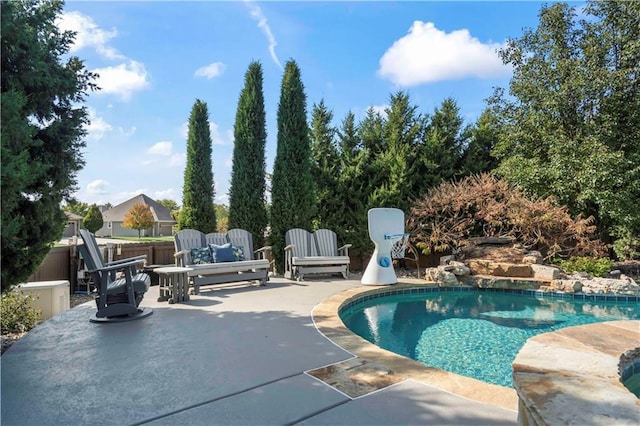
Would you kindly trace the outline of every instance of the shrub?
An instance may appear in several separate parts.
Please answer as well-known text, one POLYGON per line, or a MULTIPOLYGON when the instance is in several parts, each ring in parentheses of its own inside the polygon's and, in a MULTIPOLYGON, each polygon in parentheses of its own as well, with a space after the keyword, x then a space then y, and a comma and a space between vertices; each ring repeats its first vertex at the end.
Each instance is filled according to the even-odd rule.
POLYGON ((613 269, 614 264, 609 258, 574 257, 572 257, 566 260, 558 260, 553 262, 567 272, 586 272, 593 276, 604 277, 613 269))
POLYGON ((446 182, 432 189, 422 198, 415 202, 408 219, 408 229, 415 237, 416 244, 425 254, 450 250, 455 251, 469 244, 469 238, 490 236, 511 238, 529 249, 537 249, 547 258, 575 256, 591 256, 600 257, 605 253, 606 245, 593 237, 596 228, 593 224, 594 218, 571 218, 566 207, 558 205, 553 197, 535 200, 527 197, 525 193, 490 174, 482 174, 475 176, 469 176, 458 182, 446 182))
POLYGON ((0 310, 2 314, 0 318, 1 334, 14 333, 23 333, 28 331, 35 327, 41 320, 42 314, 41 309, 31 307, 30 304, 35 300, 34 296, 25 293, 16 289, 5 291, 0 299, 0 310))

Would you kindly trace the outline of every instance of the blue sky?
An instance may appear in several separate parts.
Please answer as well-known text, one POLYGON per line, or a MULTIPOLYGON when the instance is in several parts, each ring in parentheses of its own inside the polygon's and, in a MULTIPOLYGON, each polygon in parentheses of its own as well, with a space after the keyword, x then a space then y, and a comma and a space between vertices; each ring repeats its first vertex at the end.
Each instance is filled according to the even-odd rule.
POLYGON ((536 28, 541 2, 166 2, 89 2, 69 1, 57 25, 79 32, 70 52, 84 60, 87 68, 100 74, 97 83, 103 90, 89 94, 87 101, 91 119, 84 154, 86 166, 78 175, 78 201, 116 205, 142 192, 153 198, 172 198, 181 206, 186 144, 187 120, 196 98, 207 102, 213 142, 213 166, 217 203, 228 204, 235 113, 246 70, 252 59, 263 64, 265 104, 267 115, 267 172, 271 172, 276 149, 276 119, 283 65, 291 58, 299 64, 306 92, 308 114, 322 98, 334 114, 334 124, 338 125, 350 109, 359 120, 370 106, 383 111, 391 93, 405 89, 421 113, 430 113, 448 96, 456 100, 467 123, 473 123, 484 108, 484 102, 496 86, 507 87, 512 70, 502 65, 495 51, 509 38, 520 38, 523 28, 536 28))

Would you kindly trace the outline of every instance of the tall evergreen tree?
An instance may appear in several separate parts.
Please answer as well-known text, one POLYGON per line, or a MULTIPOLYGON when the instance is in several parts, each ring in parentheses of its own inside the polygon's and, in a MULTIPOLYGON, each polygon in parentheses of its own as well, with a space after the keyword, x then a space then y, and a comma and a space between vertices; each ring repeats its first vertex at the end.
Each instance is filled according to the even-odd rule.
POLYGON ((80 150, 86 145, 83 139, 88 122, 86 109, 82 106, 87 92, 96 88, 93 82, 95 75, 87 71, 82 61, 74 56, 67 56, 75 34, 69 31, 61 32, 55 24, 55 18, 62 13, 63 2, 52 0, 1 1, 1 4, 1 135, 1 256, 2 265, 1 286, 3 291, 14 284, 22 282, 38 268, 53 242, 61 238, 67 218, 60 208, 62 200, 71 200, 71 195, 75 189, 77 173, 84 165, 80 150))
POLYGON ((284 262, 285 232, 292 228, 302 228, 311 230, 316 207, 313 179, 311 173, 311 153, 306 111, 306 98, 299 68, 294 60, 286 62, 282 83, 277 118, 278 128, 277 149, 273 172, 271 200, 271 241, 277 270, 283 270, 284 262))
POLYGON ((312 175, 314 180, 318 207, 315 222, 316 228, 326 228, 334 230, 339 226, 341 215, 339 209, 341 202, 338 192, 338 184, 341 170, 338 151, 334 139, 336 130, 331 124, 333 116, 332 112, 328 110, 322 99, 319 104, 314 104, 312 113, 311 124, 312 175))
POLYGON ((464 148, 462 154, 460 171, 465 176, 487 172, 495 169, 498 165, 497 159, 493 156, 492 152, 499 136, 498 135, 497 121, 491 109, 486 109, 477 120, 475 124, 468 129, 468 142, 464 148))
POLYGON ((212 143, 209 124, 207 104, 197 99, 192 108, 189 120, 188 131, 186 167, 185 168, 183 190, 183 201, 178 223, 179 229, 195 229, 207 233, 216 232, 217 224, 215 212, 213 208, 214 190, 212 163, 212 143))
POLYGON ((263 245, 264 235, 268 220, 265 202, 265 158, 266 124, 263 89, 263 77, 262 68, 259 62, 251 62, 245 75, 245 84, 240 94, 235 120, 233 160, 229 196, 229 227, 245 229, 252 233, 255 249, 263 245))
POLYGON ((359 128, 356 124, 354 114, 350 111, 342 122, 340 127, 337 131, 340 156, 341 171, 338 186, 338 192, 341 202, 338 210, 342 220, 336 231, 341 242, 353 244, 351 252, 356 255, 368 250, 372 244, 368 236, 367 219, 369 186, 365 176, 366 170, 365 155, 359 135, 359 128))
POLYGON ((463 149, 467 143, 466 139, 467 135, 463 126, 463 121, 456 102, 452 98, 447 98, 434 111, 426 127, 422 144, 420 156, 422 160, 421 170, 419 174, 423 177, 420 190, 421 194, 445 181, 450 180, 462 175, 460 167, 463 149))
POLYGON ((399 208, 407 214, 412 200, 418 195, 416 191, 421 181, 417 173, 418 169, 417 147, 420 142, 421 133, 423 129, 421 116, 416 113, 418 107, 411 105, 409 94, 402 92, 398 92, 390 96, 390 106, 386 109, 387 117, 384 123, 384 146, 375 161, 379 163, 379 167, 386 179, 376 188, 370 200, 373 207, 392 207, 399 208))

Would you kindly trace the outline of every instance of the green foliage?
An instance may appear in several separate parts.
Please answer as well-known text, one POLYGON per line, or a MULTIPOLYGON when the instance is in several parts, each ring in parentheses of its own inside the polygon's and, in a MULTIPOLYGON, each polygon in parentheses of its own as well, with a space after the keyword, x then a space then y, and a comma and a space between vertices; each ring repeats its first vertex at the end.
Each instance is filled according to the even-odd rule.
POLYGON ((103 225, 103 219, 102 214, 96 204, 92 204, 87 213, 83 219, 83 225, 89 232, 94 233, 100 229, 103 225))
POLYGON ((311 229, 316 207, 316 202, 313 179, 311 173, 311 152, 308 127, 306 119, 306 97, 298 66, 295 61, 291 60, 286 63, 281 88, 281 92, 277 116, 278 129, 276 158, 274 164, 271 195, 272 201, 271 212, 271 241, 277 270, 283 270, 283 264, 286 231, 293 228, 311 229))
POLYGON ((585 272, 593 276, 604 277, 613 269, 614 264, 610 259, 606 258, 576 257, 570 257, 569 259, 565 260, 560 259, 553 262, 565 271, 569 273, 576 272, 585 272))
POLYGON ((458 182, 445 182, 429 191, 424 198, 416 201, 409 217, 407 228, 415 237, 416 244, 425 254, 432 252, 455 251, 468 244, 471 237, 509 237, 526 247, 538 249, 547 259, 559 256, 584 255, 601 256, 605 251, 605 245, 592 237, 596 227, 592 225, 593 218, 571 218, 566 207, 558 205, 554 198, 532 199, 520 190, 489 174, 465 177, 458 182))
POLYGON ((613 248, 614 252, 619 259, 628 260, 640 260, 640 236, 634 236, 627 230, 623 230, 615 233, 618 237, 613 244, 613 248))
POLYGON ((81 202, 75 199, 70 199, 63 205, 62 210, 66 212, 73 213, 83 217, 88 213, 90 206, 88 203, 81 202))
POLYGON ((41 309, 31 307, 31 303, 36 300, 32 294, 26 294, 18 289, 12 289, 4 292, 0 299, 0 310, 3 314, 0 316, 1 334, 14 333, 23 333, 32 329, 41 321, 42 313, 41 309))
POLYGON ((333 116, 332 112, 328 110, 322 99, 319 104, 314 104, 312 113, 311 126, 312 175, 314 181, 318 207, 315 220, 315 228, 337 229, 341 221, 340 205, 342 201, 339 196, 340 167, 338 151, 334 140, 336 129, 332 127, 331 123, 333 116))
POLYGON ((134 229, 138 231, 138 240, 141 236, 141 231, 151 228, 154 223, 154 218, 152 213, 150 207, 141 203, 133 205, 129 211, 124 215, 122 226, 126 228, 134 229))
POLYGON ((159 199, 161 200, 156 200, 158 203, 169 209, 172 218, 177 221, 178 217, 179 219, 180 208, 176 201, 175 201, 171 199, 159 199))
POLYGON ((86 109, 82 106, 87 91, 96 89, 92 81, 95 77, 76 56, 68 56, 74 33, 59 31, 54 21, 62 12, 64 2, 52 0, 1 1, 1 109, 1 221, 2 225, 1 250, 2 261, 1 284, 3 291, 12 285, 23 281, 38 268, 51 243, 60 239, 68 218, 59 208, 63 200, 69 200, 75 188, 77 172, 84 166, 81 154, 85 126, 88 122, 86 109))
MULTIPOLYGON (((226 205, 218 204, 214 204, 214 208, 217 221, 217 232, 226 232, 230 229, 229 222, 229 209, 226 205)), ((247 229, 245 228, 239 228, 242 229, 247 229)))
POLYGON ((212 142, 210 133, 207 104, 197 99, 194 104, 189 118, 187 148, 187 155, 183 187, 183 206, 178 219, 178 229, 195 229, 205 233, 216 232, 217 226, 215 212, 212 207, 214 198, 214 186, 212 164, 212 142))
POLYGON ((601 236, 606 239, 610 235, 616 238, 640 238, 640 216, 637 205, 640 194, 640 97, 640 74, 637 67, 640 62, 640 2, 601 2, 591 1, 581 11, 582 19, 577 18, 577 6, 558 3, 542 7, 538 27, 526 30, 520 39, 510 40, 501 54, 504 63, 514 68, 508 95, 499 88, 489 102, 499 125, 499 140, 493 151, 500 161, 498 173, 536 197, 553 196, 574 215, 594 216, 601 236))
POLYGON ((229 197, 228 227, 248 230, 253 236, 255 250, 263 245, 264 234, 268 221, 265 196, 266 192, 265 156, 266 132, 266 124, 263 89, 263 76, 261 64, 253 61, 249 66, 245 76, 245 84, 240 94, 234 125, 234 142, 233 159, 229 197))

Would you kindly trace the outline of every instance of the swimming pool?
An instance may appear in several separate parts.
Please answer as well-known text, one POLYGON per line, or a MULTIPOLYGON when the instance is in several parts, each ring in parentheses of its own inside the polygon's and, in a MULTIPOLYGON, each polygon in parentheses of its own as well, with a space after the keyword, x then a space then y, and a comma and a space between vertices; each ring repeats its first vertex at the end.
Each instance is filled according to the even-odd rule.
POLYGON ((378 346, 437 368, 498 385, 512 386, 511 365, 518 351, 531 336, 567 327, 591 323, 623 319, 640 319, 640 304, 635 297, 623 298, 609 297, 613 301, 608 301, 606 296, 590 297, 580 300, 565 298, 547 298, 533 295, 542 293, 532 291, 524 294, 471 289, 452 291, 432 291, 410 294, 367 297, 348 304, 340 313, 341 319, 350 330, 378 346))

